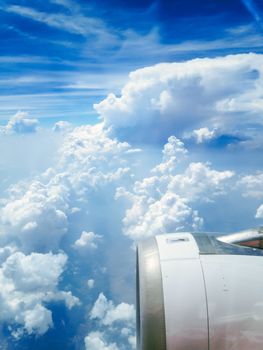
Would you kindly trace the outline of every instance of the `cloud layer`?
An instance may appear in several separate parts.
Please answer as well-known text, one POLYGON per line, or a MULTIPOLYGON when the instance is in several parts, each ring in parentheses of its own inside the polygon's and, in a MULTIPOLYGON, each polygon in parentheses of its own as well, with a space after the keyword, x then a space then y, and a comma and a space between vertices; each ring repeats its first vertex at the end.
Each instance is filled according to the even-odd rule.
MULTIPOLYGON (((257 143, 261 124, 262 55, 249 54, 158 65, 133 72, 119 97, 111 95, 95 107, 103 119, 99 124, 74 127, 59 121, 49 133, 61 140, 57 158, 50 167, 8 187, 0 203, 0 324, 10 326, 5 330, 8 339, 35 339, 33 350, 37 348, 39 336, 45 339, 55 330, 66 336, 65 342, 74 344, 74 338, 81 349, 112 350, 135 349, 134 264, 134 245, 139 240, 153 235, 184 230, 195 231, 203 230, 218 231, 225 227, 233 231, 251 224, 256 226, 263 220, 263 179, 256 151, 251 147, 240 153, 240 145, 223 149, 209 146, 209 142, 224 134, 233 135, 240 125, 239 133, 250 137, 251 142, 257 143), (245 155, 250 162, 246 167, 245 155), (58 305, 64 309, 58 313, 58 305)), ((24 114, 21 120, 27 125, 27 118, 24 114)))

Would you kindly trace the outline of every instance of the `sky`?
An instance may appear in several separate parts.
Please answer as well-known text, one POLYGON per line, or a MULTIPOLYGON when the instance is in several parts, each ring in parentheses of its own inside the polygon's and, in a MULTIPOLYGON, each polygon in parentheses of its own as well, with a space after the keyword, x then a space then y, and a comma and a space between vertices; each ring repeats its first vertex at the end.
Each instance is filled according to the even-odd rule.
POLYGON ((86 1, 82 0, 14 1, 0 1, 1 20, 0 27, 0 283, 0 350, 46 349, 93 350, 131 350, 136 348, 135 301, 135 248, 137 242, 153 235, 178 231, 228 233, 263 225, 263 119, 263 3, 259 0, 191 0, 157 1, 114 0, 86 1))

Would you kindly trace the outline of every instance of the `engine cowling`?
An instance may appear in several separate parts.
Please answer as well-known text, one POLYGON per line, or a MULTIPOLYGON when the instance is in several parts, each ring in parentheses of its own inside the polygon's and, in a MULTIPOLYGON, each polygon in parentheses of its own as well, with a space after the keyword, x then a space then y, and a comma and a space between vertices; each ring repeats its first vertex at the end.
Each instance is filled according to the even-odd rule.
POLYGON ((152 237, 138 244, 137 254, 137 350, 252 350, 263 350, 263 251, 254 248, 242 247, 221 242, 213 236, 205 234, 176 233, 152 237))

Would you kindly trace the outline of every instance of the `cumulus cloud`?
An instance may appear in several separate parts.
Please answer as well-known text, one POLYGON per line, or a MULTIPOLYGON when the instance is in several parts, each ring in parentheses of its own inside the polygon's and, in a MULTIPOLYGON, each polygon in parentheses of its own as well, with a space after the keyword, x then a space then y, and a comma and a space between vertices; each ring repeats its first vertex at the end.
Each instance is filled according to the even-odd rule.
POLYGON ((78 299, 69 292, 65 292, 58 290, 59 279, 65 267, 67 259, 66 254, 43 254, 33 253, 26 255, 20 252, 15 252, 9 256, 0 268, 0 303, 1 309, 0 320, 13 324, 13 331, 16 336, 26 331, 29 335, 34 333, 40 335, 46 333, 49 328, 53 326, 52 313, 45 305, 50 302, 59 300, 65 302, 67 307, 71 308, 78 303, 78 299))
MULTIPOLYGON (((134 305, 122 302, 122 303, 115 305, 112 300, 108 300, 103 293, 100 293, 97 299, 94 304, 90 313, 90 319, 97 320, 99 324, 99 328, 106 329, 105 335, 114 335, 116 339, 117 337, 121 336, 126 339, 126 348, 134 348, 135 340, 135 310, 134 305)), ((123 350, 123 346, 119 347, 123 350)), ((124 341, 122 338, 122 345, 124 341)), ((86 343, 87 336, 85 340, 86 343)))
POLYGON ((199 144, 212 140, 216 135, 216 134, 215 130, 210 130, 206 127, 204 127, 193 131, 191 135, 194 139, 195 137, 196 142, 199 144))
POLYGON ((85 344, 86 350, 91 350, 89 349, 96 350, 118 350, 118 348, 116 344, 114 343, 106 343, 104 339, 104 336, 102 332, 90 332, 85 338, 85 344))
POLYGON ((184 132, 189 132, 193 130, 198 130, 199 140, 213 136, 206 130, 199 131, 205 125, 210 130, 218 127, 224 132, 230 133, 236 130, 238 124, 241 128, 252 121, 263 125, 260 116, 263 110, 261 95, 262 83, 261 77, 263 72, 262 55, 258 54, 242 54, 215 58, 206 58, 177 63, 163 63, 150 67, 140 69, 129 74, 129 80, 122 90, 120 96, 109 94, 107 98, 94 106, 96 110, 104 121, 106 126, 111 126, 118 135, 125 138, 143 142, 150 142, 158 140, 164 140, 172 134, 179 136, 184 132))
POLYGON ((213 197, 224 193, 226 184, 225 185, 226 181, 230 179, 234 176, 234 172, 229 170, 223 171, 218 171, 211 169, 209 165, 198 162, 196 163, 190 163, 183 174, 174 175, 170 180, 170 182, 167 187, 169 191, 170 190, 186 198, 190 201, 198 201, 196 200, 210 201, 213 197))
POLYGON ((25 334, 45 334, 55 321, 51 304, 62 301, 69 309, 80 302, 73 295, 75 290, 84 304, 82 317, 90 304, 94 303, 87 318, 85 344, 86 349, 99 350, 135 349, 135 310, 132 297, 127 295, 131 289, 132 278, 127 282, 126 252, 132 254, 129 240, 121 235, 121 231, 132 240, 137 240, 156 234, 182 230, 199 230, 206 227, 207 212, 201 208, 212 207, 215 202, 220 207, 222 196, 227 203, 230 191, 242 188, 242 193, 257 201, 256 219, 263 218, 262 201, 262 172, 241 177, 238 187, 234 186, 236 179, 234 171, 213 159, 213 165, 186 148, 180 137, 189 132, 200 144, 215 138, 218 131, 237 129, 237 123, 242 127, 248 123, 262 123, 259 116, 262 111, 261 90, 262 55, 249 54, 212 59, 202 59, 179 63, 158 65, 133 72, 118 98, 113 94, 96 106, 103 120, 100 124, 92 126, 82 126, 72 129, 64 122, 58 122, 53 131, 63 131, 62 142, 56 163, 44 172, 10 187, 5 198, 0 201, 0 322, 11 325, 12 336, 19 337, 25 334), (94 292, 103 289, 108 281, 107 291, 112 292, 111 301, 102 292, 94 302, 94 292), (125 255, 122 274, 115 273, 120 264, 116 251, 125 255), (142 143, 162 140, 163 148, 158 141, 152 148, 142 143), (128 141, 141 141, 140 148, 133 148, 128 141), (102 239, 108 249, 95 250, 102 239), (82 265, 82 252, 88 264, 82 265), (66 253, 70 263, 66 271, 66 253), (122 294, 127 298, 123 303, 122 294))
POLYGON ((261 199, 263 198, 263 173, 261 172, 256 173, 258 174, 244 176, 239 180, 238 184, 243 190, 243 196, 246 197, 250 197, 254 198, 261 199))
POLYGON ((79 239, 75 241, 74 246, 75 248, 80 249, 97 249, 98 245, 98 242, 101 240, 102 236, 98 235, 93 232, 89 232, 83 231, 79 239))
POLYGON ((192 210, 185 199, 173 193, 164 193, 159 200, 153 200, 150 198, 138 196, 133 196, 133 204, 131 208, 126 211, 126 215, 123 220, 124 226, 124 233, 134 240, 138 240, 150 236, 170 232, 186 230, 195 231, 201 229, 204 220, 199 216, 197 211, 192 210))
POLYGON ((65 121, 61 120, 63 121, 59 121, 55 123, 52 129, 55 132, 65 132, 69 131, 72 126, 69 122, 65 121))
POLYGON ((115 138, 111 138, 107 131, 103 130, 103 125, 99 124, 94 126, 82 126, 74 129, 67 137, 60 150, 60 160, 59 169, 64 172, 66 171, 70 185, 74 189, 78 191, 78 195, 92 188, 101 188, 107 184, 112 182, 119 181, 122 177, 129 176, 129 157, 132 157, 131 146, 126 142, 120 142, 115 138))
POLYGON ((9 240, 14 240, 26 251, 30 251, 34 250, 41 251, 47 251, 50 249, 56 249, 62 236, 67 232, 67 220, 66 211, 68 207, 67 200, 68 190, 62 184, 51 181, 46 185, 37 180, 33 180, 29 185, 19 184, 11 189, 11 196, 4 207, 0 210, 1 214, 1 222, 4 230, 0 234, 0 239, 9 240))
POLYGON ((16 248, 13 244, 13 246, 9 246, 7 245, 3 247, 0 247, 0 264, 2 264, 9 256, 17 251, 17 246, 16 248))
MULTIPOLYGON (((10 329, 12 335, 18 338, 26 334, 44 334, 53 325, 52 314, 52 308, 47 307, 49 303, 63 302, 69 309, 78 303, 78 299, 74 297, 70 291, 60 290, 58 284, 66 263, 66 256, 60 252, 62 247, 77 260, 81 258, 80 249, 89 249, 96 250, 98 244, 102 237, 91 231, 82 231, 82 223, 76 223, 75 218, 82 217, 85 227, 89 226, 91 220, 95 220, 93 214, 97 214, 98 206, 107 194, 113 198, 117 185, 123 182, 131 181, 132 177, 131 167, 138 154, 138 150, 133 150, 127 142, 120 142, 110 135, 101 124, 93 126, 82 126, 66 133, 59 152, 59 159, 55 165, 39 175, 25 181, 21 181, 9 188, 7 197, 1 200, 0 211, 0 262, 1 278, 0 285, 4 286, 0 295, 1 304, 5 305, 1 310, 0 322, 6 322, 12 325, 10 329), (81 233, 80 237, 76 238, 76 226, 81 233), (72 245, 78 249, 73 252, 72 245)), ((106 323, 126 322, 123 314, 131 312, 125 303, 120 305, 115 309, 114 304, 107 312, 106 323)), ((82 278, 77 266, 79 262, 71 261, 70 267, 82 278)), ((88 285, 91 290, 96 280, 89 280, 88 285)), ((70 280, 68 288, 72 286, 70 280)), ((108 206, 112 206, 111 200, 108 206)))
POLYGON ((39 304, 38 304, 34 307, 35 308, 30 310, 26 310, 24 316, 24 323, 25 323, 24 327, 28 334, 36 333, 41 335, 45 333, 49 328, 53 326, 52 316, 51 311, 39 304))
MULTIPOLYGON (((76 128, 66 136, 59 153, 59 161, 57 165, 35 178, 30 182, 20 182, 9 189, 9 196, 0 210, 1 217, 0 222, 2 229, 0 233, 0 239, 4 242, 14 241, 25 251, 47 251, 58 248, 62 238, 68 231, 68 219, 71 214, 76 211, 76 205, 86 201, 91 194, 110 185, 130 177, 130 160, 133 156, 132 149, 129 144, 109 137, 100 124, 95 126, 84 126, 76 128)), ((77 248, 89 242, 93 248, 98 237, 86 232, 76 243, 77 248)))
POLYGON ((5 126, 1 126, 0 129, 0 134, 10 134, 19 133, 17 134, 31 133, 36 132, 39 124, 38 120, 33 118, 30 118, 26 112, 21 112, 21 111, 16 113, 13 117, 11 117, 7 125, 5 126))
POLYGON ((174 160, 177 159, 177 153, 185 155, 186 151, 183 145, 175 137, 170 137, 163 151, 163 162, 153 169, 154 176, 147 177, 140 181, 135 182, 132 193, 122 188, 117 189, 116 198, 123 197, 127 198, 132 204, 131 208, 127 209, 123 222, 124 226, 124 233, 133 239, 137 240, 143 238, 153 235, 176 231, 189 230, 200 230, 203 224, 203 219, 193 207, 197 201, 211 201, 214 197, 224 194, 226 184, 235 174, 231 171, 218 171, 211 169, 208 164, 199 163, 190 163, 186 168, 183 173, 178 173, 174 160), (179 143, 180 147, 173 147, 179 143))
MULTIPOLYGON (((96 213, 98 207, 93 203, 92 198, 96 196, 104 198, 105 191, 111 191, 113 196, 116 185, 131 179, 131 160, 138 152, 133 153, 129 144, 110 137, 102 125, 78 127, 66 133, 59 152, 59 161, 45 172, 26 181, 22 181, 10 187, 6 198, 1 200, 0 216, 0 263, 1 287, 0 298, 1 312, 0 321, 12 324, 11 332, 16 338, 26 334, 44 334, 53 325, 52 316, 52 309, 47 307, 48 303, 64 302, 69 309, 78 303, 78 299, 74 297, 70 291, 60 290, 58 284, 67 260, 66 255, 60 252, 62 247, 73 254, 71 247, 75 243, 76 248, 88 248, 95 249, 101 237, 91 231, 82 231, 81 235, 77 240, 72 231, 77 232, 73 216, 84 215, 85 220, 89 211, 96 213)), ((112 310, 108 314, 108 322, 113 322, 120 316, 112 314, 112 310)), ((94 285, 95 280, 90 280, 88 284, 91 289, 94 285)), ((75 262, 71 262, 75 270, 75 262)), ((127 311, 120 308, 121 313, 127 311)), ((85 221, 85 225, 90 223, 85 221)))
POLYGON ((170 136, 162 151, 163 155, 163 161, 153 169, 152 170, 153 173, 164 173, 173 171, 176 167, 177 163, 184 159, 186 156, 188 152, 184 146, 184 143, 180 140, 174 136, 170 136))
POLYGON ((133 325, 135 320, 135 310, 134 306, 126 303, 121 303, 115 306, 113 302, 105 297, 103 293, 100 293, 90 313, 91 319, 99 319, 104 326, 110 326, 117 322, 121 322, 133 325))

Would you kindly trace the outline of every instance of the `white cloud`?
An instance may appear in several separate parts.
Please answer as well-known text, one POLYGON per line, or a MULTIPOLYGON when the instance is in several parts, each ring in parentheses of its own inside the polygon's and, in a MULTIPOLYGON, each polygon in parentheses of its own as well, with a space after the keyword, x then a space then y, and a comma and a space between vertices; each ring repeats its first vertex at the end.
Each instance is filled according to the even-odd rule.
MULTIPOLYGON (((78 300, 68 291, 58 289, 58 283, 65 265, 64 254, 57 254, 62 247, 71 254, 72 243, 77 248, 88 248, 95 249, 101 237, 93 232, 83 231, 79 239, 75 237, 76 229, 82 231, 83 219, 97 215, 98 203, 93 201, 95 196, 101 202, 109 192, 113 200, 116 185, 132 181, 132 175, 130 168, 133 164, 133 160, 139 153, 137 149, 133 150, 129 144, 110 137, 108 133, 101 124, 93 126, 81 126, 65 133, 56 164, 39 175, 10 187, 7 198, 1 200, 0 213, 0 256, 2 279, 0 283, 4 285, 0 299, 6 307, 1 307, 0 322, 6 322, 11 325, 10 331, 13 336, 18 338, 26 334, 43 334, 53 325, 52 316, 52 308, 48 308, 48 303, 63 302, 69 309, 77 304, 78 300), (81 217, 82 224, 74 222, 81 217), (60 257, 59 261, 54 260, 56 256, 60 257), (13 270, 9 268, 13 264, 13 270), (53 253, 44 254, 50 251, 53 253)), ((113 306, 106 311, 107 317, 102 325, 111 323, 115 324, 122 323, 130 327, 130 318, 134 313, 134 307, 124 302, 116 306, 108 300, 108 304, 113 306)), ((79 272, 74 261, 70 261, 75 274, 79 272)), ((94 280, 89 280, 88 285, 90 289, 94 286, 94 280)), ((90 225, 89 219, 84 224, 90 225)), ((114 346, 111 343, 104 346, 114 346)))
POLYGON ((60 157, 59 170, 61 167, 61 172, 65 173, 72 188, 77 191, 79 196, 83 193, 92 188, 101 188, 107 184, 115 182, 126 176, 129 176, 129 157, 133 155, 129 153, 131 149, 130 145, 126 142, 120 142, 116 139, 110 137, 107 131, 103 130, 103 124, 98 124, 94 126, 83 126, 75 128, 68 136, 62 146, 60 152, 60 157))
POLYGON ((131 208, 127 209, 123 222, 124 226, 123 230, 126 235, 135 240, 158 234, 177 231, 188 230, 200 230, 203 224, 203 220, 199 215, 197 209, 192 208, 193 205, 198 207, 197 202, 207 202, 213 200, 214 197, 225 194, 225 187, 227 183, 235 174, 231 171, 217 171, 210 168, 209 165, 201 163, 190 163, 182 173, 178 173, 174 160, 178 158, 177 153, 185 155, 186 151, 183 146, 177 139, 170 137, 167 144, 164 147, 164 152, 163 162, 152 170, 154 176, 144 178, 142 181, 135 182, 132 193, 123 188, 119 188, 116 193, 116 200, 120 197, 126 197, 132 204, 131 208), (174 144, 180 144, 180 147, 173 147, 174 144))
POLYGON ((102 236, 98 235, 93 232, 89 232, 83 231, 79 239, 75 241, 74 246, 75 248, 80 249, 97 249, 99 241, 101 240, 102 236))
POLYGON ((187 204, 187 200, 171 192, 163 193, 158 200, 154 200, 153 198, 144 196, 134 196, 132 207, 126 211, 125 219, 123 219, 124 227, 124 233, 134 240, 138 240, 144 238, 154 235, 171 232, 187 230, 194 231, 198 230, 202 227, 203 219, 199 217, 198 212, 194 210, 187 204))
POLYGON ((169 136, 168 141, 164 146, 163 151, 162 150, 163 156, 162 163, 161 163, 153 169, 152 170, 153 173, 168 173, 173 171, 176 167, 177 163, 184 159, 186 156, 188 152, 184 146, 184 143, 180 140, 174 136, 169 136))
POLYGON ((125 324, 133 325, 135 321, 135 310, 134 306, 126 303, 121 303, 115 306, 111 300, 107 300, 103 293, 100 294, 93 307, 90 313, 90 319, 99 319, 102 324, 106 326, 110 326, 117 322, 127 323, 125 324))
POLYGON ((51 181, 46 185, 35 179, 30 185, 19 184, 12 188, 13 192, 10 198, 4 207, 0 210, 1 214, 1 220, 4 230, 0 235, 0 239, 14 240, 19 242, 23 250, 28 251, 36 250, 45 251, 57 248, 61 238, 67 231, 67 218, 66 211, 68 207, 67 200, 68 190, 61 184, 55 181, 51 181))
POLYGON ((136 336, 129 336, 128 340, 130 345, 131 345, 131 348, 135 350, 136 348, 136 336))
POLYGON ((61 120, 61 121, 56 122, 54 125, 52 130, 55 132, 65 132, 69 131, 70 127, 71 129, 71 124, 69 122, 61 120))
POLYGON ((200 144, 205 142, 208 141, 212 140, 216 135, 216 134, 215 130, 210 130, 206 127, 205 127, 193 131, 191 136, 195 138, 197 143, 200 144))
POLYGON ((209 165, 200 162, 196 163, 190 163, 183 174, 175 175, 171 178, 167 188, 190 201, 195 201, 199 200, 210 201, 213 197, 224 193, 225 189, 226 181, 230 179, 234 176, 234 172, 229 170, 225 171, 218 171, 211 169, 209 165))
POLYGON ((1 264, 11 255, 17 251, 17 248, 14 246, 10 246, 6 245, 8 246, 0 247, 0 264, 1 264))
MULTIPOLYGON (((45 172, 31 181, 18 183, 10 188, 9 195, 0 209, 0 223, 2 228, 0 232, 0 241, 6 242, 15 241, 23 251, 46 251, 58 249, 61 240, 68 231, 68 223, 69 217, 81 203, 87 212, 87 200, 91 194, 102 189, 121 182, 122 180, 130 178, 130 160, 133 156, 132 149, 129 144, 109 137, 103 126, 99 125, 78 127, 67 134, 59 152, 59 160, 56 166, 50 168, 45 172)), ((87 238, 94 247, 95 241, 91 243, 91 234, 85 233, 75 246, 83 246, 84 240, 88 243, 87 238)))
POLYGON ((86 350, 118 350, 118 348, 116 344, 114 343, 110 343, 110 344, 105 342, 104 335, 102 332, 90 332, 85 338, 85 344, 86 350))
POLYGON ((135 310, 134 305, 123 302, 117 305, 114 304, 112 300, 108 300, 103 293, 100 293, 90 313, 90 319, 98 321, 98 329, 102 329, 107 330, 107 334, 113 336, 117 340, 121 334, 121 348, 130 349, 134 349, 135 343, 135 310), (123 347, 125 342, 127 344, 123 347))
POLYGON ((125 327, 121 329, 121 335, 126 336, 126 337, 130 335, 131 331, 131 329, 126 327, 125 327))
MULTIPOLYGON (((243 176, 237 183, 237 188, 241 189, 243 197, 248 198, 252 198, 258 200, 263 200, 263 173, 261 172, 257 172, 256 174, 252 174, 243 176)), ((263 204, 261 204, 257 209, 256 211, 255 218, 258 219, 262 219, 263 217, 263 204)))
MULTIPOLYGON (((116 263, 108 264, 107 259, 118 259, 112 256, 112 243, 120 233, 121 221, 123 217, 123 233, 135 240, 161 233, 182 230, 199 230, 207 218, 202 212, 202 206, 217 200, 220 207, 219 196, 226 196, 235 173, 229 170, 215 170, 210 163, 196 161, 197 155, 187 151, 182 141, 170 134, 178 126, 178 131, 189 128, 196 133, 197 141, 203 142, 213 136, 213 128, 221 121, 217 118, 221 112, 228 128, 234 119, 230 109, 224 110, 222 106, 230 106, 232 102, 225 104, 225 76, 229 78, 228 91, 234 100, 239 98, 247 99, 241 85, 252 91, 258 82, 257 72, 253 71, 258 55, 243 55, 236 60, 232 58, 190 61, 180 64, 166 64, 141 70, 133 73, 120 98, 114 97, 112 114, 108 114, 111 107, 104 105, 106 125, 82 126, 65 132, 57 160, 52 168, 28 181, 21 182, 11 187, 7 199, 1 200, 0 215, 0 283, 3 287, 0 293, 0 320, 12 325, 12 334, 18 336, 24 332, 31 334, 44 334, 52 325, 52 310, 48 304, 62 301, 69 309, 79 302, 70 292, 59 289, 59 282, 65 267, 65 255, 59 252, 62 247, 77 259, 71 260, 67 276, 67 291, 77 278, 84 282, 85 293, 94 287, 94 281, 88 277, 95 276, 97 289, 114 274, 119 283, 111 282, 114 299, 118 284, 118 293, 122 293, 125 274, 121 275, 115 274, 116 263), (120 128, 129 129, 132 124, 140 136, 144 135, 146 142, 148 137, 169 134, 168 142, 164 145, 161 161, 155 161, 161 155, 153 148, 134 149, 126 142, 120 142, 106 126, 111 126, 118 133, 120 128), (107 243, 107 252, 95 269, 94 275, 88 269, 85 276, 77 261, 81 252, 80 248, 93 248, 95 253, 100 238, 93 232, 100 232, 107 243), (196 115, 188 116, 192 109, 191 103, 197 103, 196 115), (125 197, 121 202, 113 202, 114 193, 117 197, 125 197), (200 101, 195 101, 195 90, 200 101), (107 230, 114 232, 107 236, 107 230), (204 125, 203 118, 209 122, 204 125), (104 275, 97 278, 101 271, 104 275), (74 251, 72 245, 79 249, 74 251)), ((90 315, 92 325, 98 325, 98 332, 90 332, 85 338, 86 349, 100 349, 135 348, 135 310, 133 305, 125 302, 116 304, 101 293, 92 308, 90 315)), ((250 195, 257 199, 260 195, 262 179, 259 173, 253 178, 242 179, 250 195)), ((114 251, 121 249, 127 240, 120 239, 114 251)), ((263 209, 258 207, 257 218, 263 217, 263 209)), ((257 88, 251 96, 255 99, 257 88)))
MULTIPOLYGON (((17 5, 12 5, 5 8, 6 12, 14 13, 18 15, 44 24, 50 27, 65 31, 69 33, 80 35, 86 37, 95 36, 97 40, 95 40, 95 44, 102 42, 106 44, 108 39, 109 44, 118 43, 117 38, 113 31, 109 30, 101 19, 89 16, 85 16, 83 13, 83 9, 78 10, 76 5, 73 12, 69 14, 64 14, 55 12, 51 13, 43 12, 30 7, 21 6, 17 5)), ((65 0, 63 3, 66 4, 65 0)), ((72 11, 74 9, 71 7, 72 11)))
POLYGON ((33 308, 35 309, 27 310, 25 311, 24 320, 25 324, 24 326, 28 334, 36 333, 41 335, 42 334, 46 333, 49 328, 53 326, 52 315, 51 311, 39 304, 38 304, 33 308))
POLYGON ((36 132, 38 127, 39 123, 37 119, 29 118, 28 113, 19 111, 12 117, 11 117, 7 125, 5 126, 1 126, 0 129, 0 134, 10 134, 19 133, 17 134, 31 133, 36 132))
POLYGON ((25 291, 40 290, 44 291, 48 288, 55 288, 58 282, 58 278, 61 274, 67 261, 67 257, 63 254, 53 255, 51 253, 45 254, 33 253, 27 256, 20 252, 16 252, 9 257, 4 263, 2 268, 2 272, 4 276, 13 280, 14 285, 16 289, 25 291), (48 269, 45 267, 47 266, 51 267, 48 269))
POLYGON ((106 126, 110 126, 120 135, 125 138, 139 140, 145 142, 163 140, 173 133, 177 135, 199 129, 204 123, 209 130, 219 128, 224 131, 235 131, 238 124, 244 126, 248 123, 255 122, 262 125, 261 117, 263 106, 261 96, 262 82, 260 78, 263 72, 262 55, 258 54, 243 54, 214 58, 206 58, 177 63, 164 63, 130 72, 129 80, 123 88, 119 97, 111 94, 105 99, 94 106, 105 122, 106 126))
POLYGON ((90 289, 94 288, 95 283, 94 279, 90 279, 87 281, 87 285, 89 288, 90 289))
POLYGON ((43 254, 33 253, 29 255, 25 255, 20 252, 15 252, 9 256, 0 268, 0 305, 1 309, 0 320, 13 324, 13 331, 16 336, 23 332, 40 334, 44 334, 53 324, 51 311, 45 305, 46 303, 59 300, 65 302, 69 309, 78 303, 78 299, 69 292, 63 292, 58 289, 58 285, 60 277, 65 267, 67 259, 66 255, 61 253, 56 255, 50 254, 43 254))
POLYGON ((263 217, 263 204, 259 206, 256 212, 255 218, 260 219, 262 219, 263 217))
POLYGON ((115 307, 111 309, 109 309, 106 313, 104 321, 103 319, 103 324, 106 325, 111 325, 115 322, 122 322, 133 323, 135 319, 135 310, 134 305, 132 305, 125 303, 120 303, 115 307))
POLYGON ((90 313, 91 319, 103 319, 106 313, 109 308, 113 307, 113 305, 111 301, 108 302, 107 298, 105 297, 103 293, 100 293, 90 313))
POLYGON ((263 198, 263 173, 261 172, 256 173, 258 174, 243 176, 238 182, 239 187, 240 185, 243 192, 243 196, 246 197, 250 197, 254 198, 261 199, 263 198))

